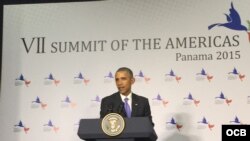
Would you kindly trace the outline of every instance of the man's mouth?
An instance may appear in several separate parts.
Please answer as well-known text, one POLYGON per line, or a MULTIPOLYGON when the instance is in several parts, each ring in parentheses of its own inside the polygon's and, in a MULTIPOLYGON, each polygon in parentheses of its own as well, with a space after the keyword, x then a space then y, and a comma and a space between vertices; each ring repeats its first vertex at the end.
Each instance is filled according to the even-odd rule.
POLYGON ((124 87, 120 87, 117 89, 122 90, 124 89, 124 87))

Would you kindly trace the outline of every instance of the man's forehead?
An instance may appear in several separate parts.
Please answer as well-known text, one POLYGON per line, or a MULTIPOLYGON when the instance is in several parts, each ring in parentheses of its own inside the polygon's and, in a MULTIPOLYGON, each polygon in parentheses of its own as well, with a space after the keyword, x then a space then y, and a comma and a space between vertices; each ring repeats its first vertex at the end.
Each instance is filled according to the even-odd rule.
POLYGON ((129 77, 131 75, 126 71, 118 71, 117 73, 116 71, 115 77, 118 77, 119 74, 119 77, 129 77))

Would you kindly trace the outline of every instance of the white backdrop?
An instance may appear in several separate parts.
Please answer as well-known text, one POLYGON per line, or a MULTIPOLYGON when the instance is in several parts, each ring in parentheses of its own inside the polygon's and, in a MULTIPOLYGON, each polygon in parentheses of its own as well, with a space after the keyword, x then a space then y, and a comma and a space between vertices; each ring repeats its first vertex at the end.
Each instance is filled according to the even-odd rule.
POLYGON ((250 70, 249 64, 250 42, 249 36, 250 24, 246 21, 250 20, 250 0, 212 0, 208 1, 188 0, 160 0, 156 1, 148 0, 109 0, 111 1, 46 4, 4 5, 3 32, 2 80, 0 103, 0 140, 24 141, 43 140, 80 141, 77 132, 80 118, 98 118, 100 109, 100 99, 117 91, 112 77, 118 68, 124 66, 129 67, 134 71, 136 82, 133 86, 133 92, 148 98, 150 102, 155 128, 158 135, 158 141, 221 141, 221 124, 250 124, 250 118, 249 112, 250 106, 250 83, 248 77, 250 70), (208 26, 219 23, 209 30, 208 26))

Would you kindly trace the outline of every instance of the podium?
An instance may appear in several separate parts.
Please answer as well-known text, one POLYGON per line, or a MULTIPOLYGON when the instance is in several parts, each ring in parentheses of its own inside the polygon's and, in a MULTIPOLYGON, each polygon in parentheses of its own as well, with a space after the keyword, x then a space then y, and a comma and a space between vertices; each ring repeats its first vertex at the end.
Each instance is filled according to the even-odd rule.
POLYGON ((153 127, 151 122, 150 122, 149 118, 145 117, 132 117, 130 118, 124 118, 125 123, 125 127, 122 133, 116 136, 109 136, 104 133, 101 126, 102 119, 81 119, 80 122, 79 128, 77 133, 80 138, 86 141, 154 141, 158 138, 153 127))

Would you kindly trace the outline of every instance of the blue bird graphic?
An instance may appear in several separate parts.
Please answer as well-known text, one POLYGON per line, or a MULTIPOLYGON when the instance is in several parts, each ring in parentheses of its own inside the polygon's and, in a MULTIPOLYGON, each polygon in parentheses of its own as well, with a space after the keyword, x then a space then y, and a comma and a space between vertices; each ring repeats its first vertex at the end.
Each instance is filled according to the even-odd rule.
POLYGON ((48 124, 44 124, 44 126, 48 126, 53 127, 55 125, 53 125, 51 120, 49 120, 48 124))
POLYGON ((76 77, 74 78, 83 79, 84 79, 83 75, 81 74, 83 73, 78 73, 80 74, 76 77))
POLYGON ((172 124, 176 124, 175 120, 174 119, 173 117, 170 122, 166 122, 168 125, 168 123, 172 124))
POLYGON ((202 121, 197 122, 199 123, 208 124, 208 123, 205 117, 203 117, 202 121))
POLYGON ((71 103, 71 101, 69 97, 67 96, 65 100, 64 100, 61 102, 71 103))
POLYGON ((216 26, 222 26, 233 30, 237 30, 241 31, 244 30, 242 31, 247 31, 247 28, 243 25, 241 24, 241 20, 240 16, 236 10, 233 5, 233 3, 231 3, 231 8, 229 10, 230 14, 228 15, 229 14, 225 14, 227 19, 227 22, 225 23, 216 23, 209 26, 208 27, 209 30, 216 26))
POLYGON ((163 100, 160 95, 159 93, 156 98, 153 98, 153 100, 163 100))
POLYGON ((134 75, 140 77, 144 77, 144 75, 142 71, 140 71, 138 75, 134 75))
POLYGON ((95 96, 97 97, 93 100, 92 101, 100 102, 101 101, 99 96, 95 96))
POLYGON ((205 75, 206 77, 207 74, 203 68, 201 71, 201 73, 197 73, 197 75, 205 75))
POLYGON ((50 74, 49 77, 48 77, 44 79, 54 80, 54 78, 52 74, 50 74))
POLYGON ((15 79, 18 80, 25 81, 23 74, 21 74, 19 78, 15 79))
POLYGON ((233 70, 234 71, 227 73, 229 74, 233 74, 238 75, 239 73, 235 67, 233 70))
POLYGON ((185 99, 194 100, 191 94, 189 93, 188 97, 183 98, 185 99))
POLYGON ((20 122, 16 125, 14 126, 23 127, 24 127, 23 123, 21 122, 23 121, 18 121, 20 122))
POLYGON ((32 103, 41 103, 40 99, 39 98, 38 96, 35 101, 32 101, 32 103))
POLYGON ((165 74, 167 75, 175 77, 173 76, 177 76, 175 75, 173 70, 171 70, 169 74, 165 74))
POLYGON ((220 96, 219 97, 215 97, 215 98, 226 99, 223 93, 221 92, 220 96))
POLYGON ((113 74, 110 72, 109 73, 107 76, 104 77, 107 78, 105 77, 112 78, 114 78, 113 74))
POLYGON ((240 121, 238 117, 236 116, 234 120, 235 121, 229 121, 232 123, 240 123, 240 121))

